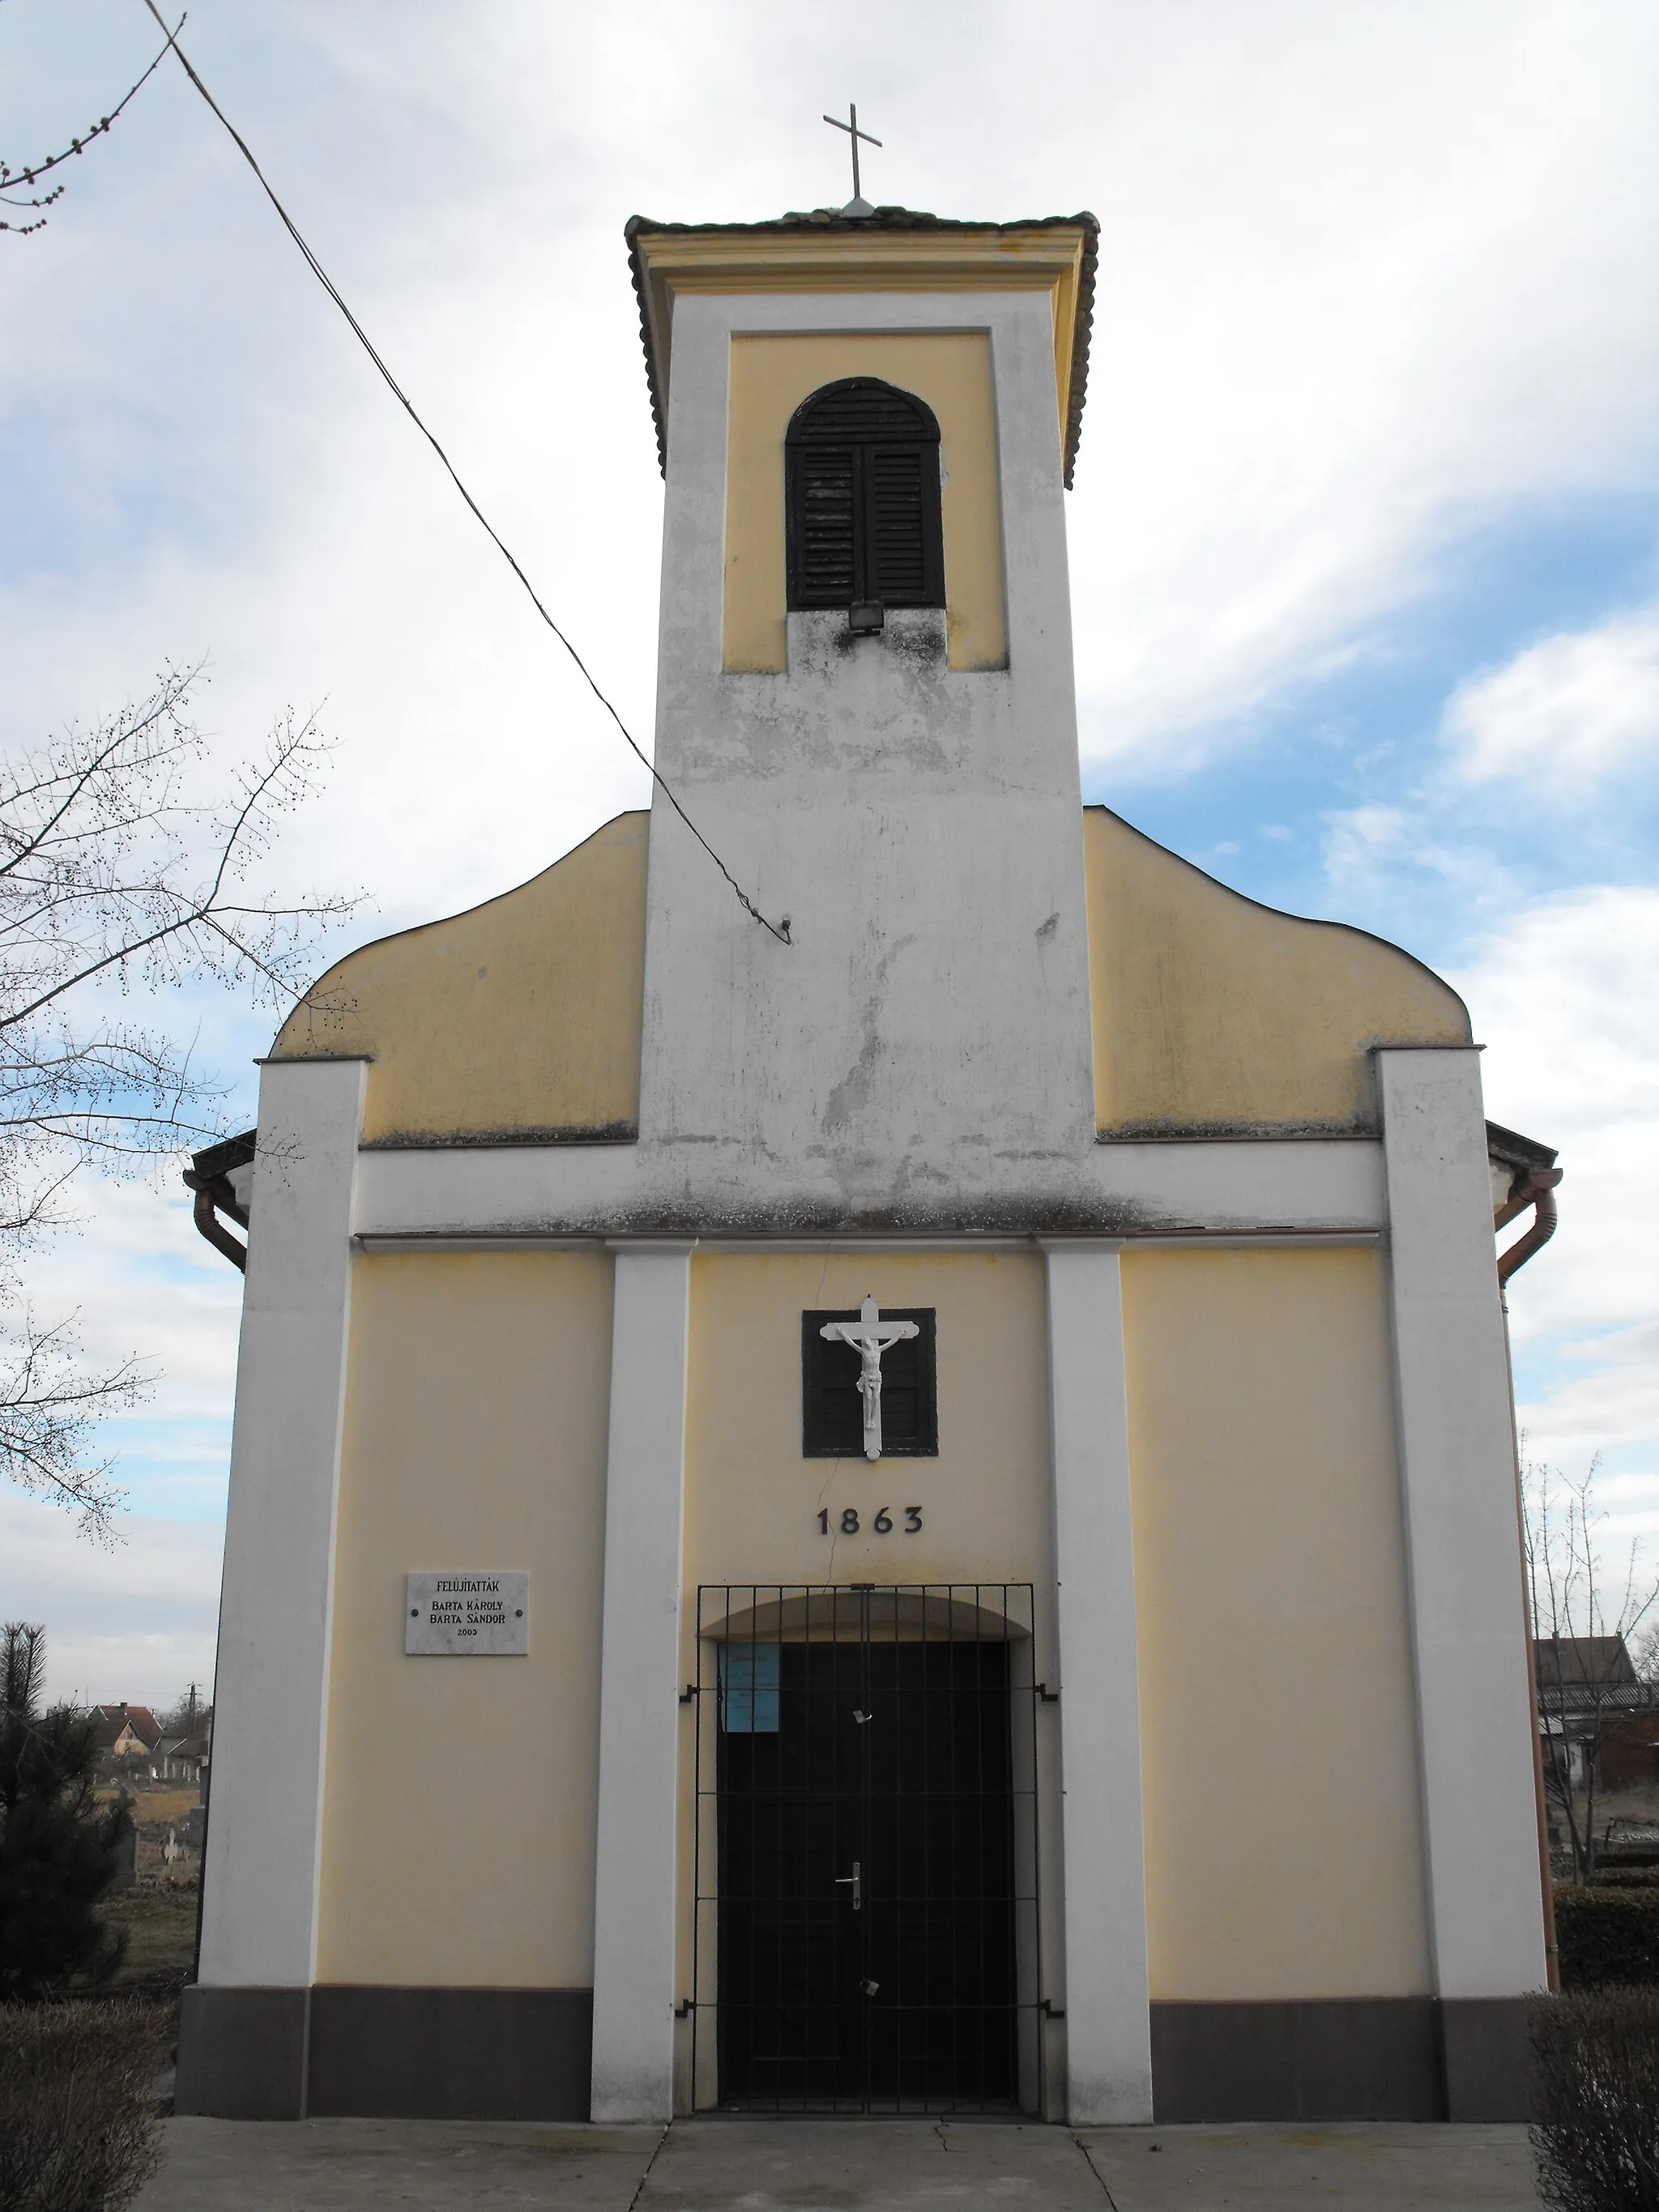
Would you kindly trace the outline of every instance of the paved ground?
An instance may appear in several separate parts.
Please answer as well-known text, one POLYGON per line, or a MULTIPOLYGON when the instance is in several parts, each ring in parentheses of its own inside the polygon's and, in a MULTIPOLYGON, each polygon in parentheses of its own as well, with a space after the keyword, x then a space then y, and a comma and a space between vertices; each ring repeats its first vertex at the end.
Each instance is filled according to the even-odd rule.
POLYGON ((1379 2212, 1384 2208, 1419 2208, 1419 2211, 1534 2212, 1539 2204, 1525 2127, 1354 2124, 1292 2129, 1265 2124, 1082 2131, 1079 2138, 1117 2212, 1276 2212, 1280 2206, 1332 2208, 1332 2212, 1379 2212))
POLYGON ((1355 2124, 1295 2129, 1266 2125, 1085 2130, 988 2124, 707 2120, 656 2129, 336 2120, 280 2124, 178 2119, 167 2123, 165 2166, 137 2201, 137 2212, 351 2212, 394 2205, 412 2212, 955 2212, 984 2206, 1048 2212, 1280 2212, 1280 2208, 1332 2208, 1332 2212, 1536 2212, 1529 2155, 1523 2128, 1355 2124))

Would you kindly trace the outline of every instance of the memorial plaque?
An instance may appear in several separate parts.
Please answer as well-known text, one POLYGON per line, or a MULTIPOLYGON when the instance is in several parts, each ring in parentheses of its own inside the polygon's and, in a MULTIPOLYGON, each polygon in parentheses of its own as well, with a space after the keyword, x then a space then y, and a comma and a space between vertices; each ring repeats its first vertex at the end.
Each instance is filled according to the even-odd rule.
POLYGON ((527 1652, 529 1576, 525 1571, 410 1573, 407 1576, 404 1613, 405 1654, 417 1656, 522 1656, 527 1652))

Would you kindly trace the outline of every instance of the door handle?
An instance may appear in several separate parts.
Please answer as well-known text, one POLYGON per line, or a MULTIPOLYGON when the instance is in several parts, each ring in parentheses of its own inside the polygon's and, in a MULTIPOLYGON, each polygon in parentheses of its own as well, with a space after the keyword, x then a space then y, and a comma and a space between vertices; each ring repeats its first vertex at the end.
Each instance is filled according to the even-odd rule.
POLYGON ((835 1878, 836 1886, 850 1886, 852 1892, 852 1908, 855 1912, 861 1910, 861 1863, 854 1861, 852 1872, 848 1876, 835 1878))

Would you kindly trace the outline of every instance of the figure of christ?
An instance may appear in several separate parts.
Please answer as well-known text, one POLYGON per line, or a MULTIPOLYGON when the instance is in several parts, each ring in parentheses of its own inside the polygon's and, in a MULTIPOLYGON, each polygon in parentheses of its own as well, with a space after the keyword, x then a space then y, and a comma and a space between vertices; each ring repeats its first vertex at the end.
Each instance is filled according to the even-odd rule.
POLYGON ((820 1333, 825 1340, 843 1341, 860 1352, 861 1364, 859 1387, 863 1406, 864 1453, 869 1462, 879 1458, 882 1449, 881 1409, 882 1374, 880 1359, 892 1343, 918 1335, 918 1324, 909 1321, 882 1321, 874 1296, 866 1296, 862 1303, 860 1319, 854 1322, 832 1322, 823 1325, 820 1333))

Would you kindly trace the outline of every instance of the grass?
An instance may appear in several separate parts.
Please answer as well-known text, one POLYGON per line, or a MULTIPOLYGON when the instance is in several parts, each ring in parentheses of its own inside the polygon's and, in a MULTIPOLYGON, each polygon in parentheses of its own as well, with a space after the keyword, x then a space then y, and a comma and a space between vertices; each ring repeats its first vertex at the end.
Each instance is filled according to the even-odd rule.
POLYGON ((138 1785, 130 1794, 133 1796, 135 1816, 141 1828, 165 1830, 168 1826, 176 1826, 198 1802, 198 1794, 195 1785, 160 1784, 138 1785))
POLYGON ((147 1884, 109 1899, 100 1909, 100 1917, 110 1925, 127 1931, 128 1949, 113 1985, 118 1989, 139 1985, 159 1989, 163 1980, 179 1981, 192 1965, 198 1902, 196 1888, 170 1888, 147 1884))

